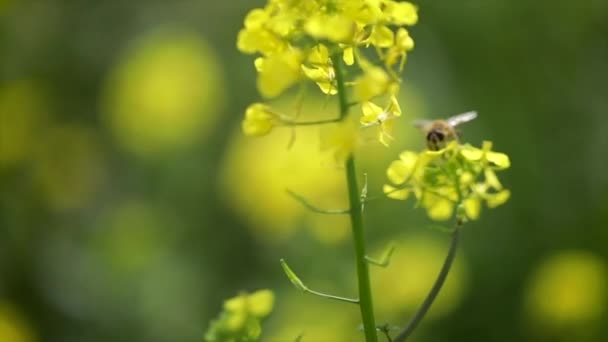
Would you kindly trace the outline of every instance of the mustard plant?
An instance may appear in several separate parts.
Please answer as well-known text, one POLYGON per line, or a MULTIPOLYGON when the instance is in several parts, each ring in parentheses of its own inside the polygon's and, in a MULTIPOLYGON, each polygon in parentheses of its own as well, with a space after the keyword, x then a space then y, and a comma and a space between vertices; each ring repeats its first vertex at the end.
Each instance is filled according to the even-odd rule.
MULTIPOLYGON (((387 147, 393 140, 393 124, 403 113, 397 97, 402 83, 400 75, 415 44, 407 29, 418 22, 418 8, 411 3, 388 0, 269 0, 265 7, 250 10, 237 37, 237 47, 243 53, 257 55, 252 64, 257 72, 257 87, 264 100, 251 104, 246 110, 242 125, 243 132, 250 136, 263 136, 280 127, 294 129, 298 126, 334 124, 321 138, 321 148, 333 151, 336 161, 344 167, 350 206, 346 209, 327 209, 319 208, 295 192, 287 191, 293 198, 317 213, 350 216, 358 283, 358 298, 348 298, 322 293, 308 288, 282 258, 281 265, 288 278, 298 290, 325 298, 358 305, 366 342, 377 342, 379 331, 392 341, 404 341, 418 324, 434 300, 446 278, 456 251, 459 229, 465 222, 478 219, 483 202, 491 209, 507 201, 510 194, 499 181, 495 172, 510 167, 508 155, 492 151, 492 144, 485 141, 481 149, 455 140, 437 151, 405 152, 386 169, 389 182, 382 188, 387 197, 401 201, 414 197, 418 207, 424 208, 431 220, 455 220, 451 244, 444 264, 427 297, 408 324, 392 340, 389 325, 376 325, 368 265, 388 266, 394 247, 389 247, 378 261, 367 255, 362 215, 368 192, 367 179, 360 189, 354 151, 364 142, 362 131, 376 129, 378 142, 387 147), (298 103, 294 105, 293 113, 283 113, 272 108, 268 101, 281 95, 291 88, 310 83, 330 100, 335 99, 339 109, 334 117, 323 120, 306 121, 298 117, 298 103)), ((251 337, 259 336, 256 329, 251 337)))

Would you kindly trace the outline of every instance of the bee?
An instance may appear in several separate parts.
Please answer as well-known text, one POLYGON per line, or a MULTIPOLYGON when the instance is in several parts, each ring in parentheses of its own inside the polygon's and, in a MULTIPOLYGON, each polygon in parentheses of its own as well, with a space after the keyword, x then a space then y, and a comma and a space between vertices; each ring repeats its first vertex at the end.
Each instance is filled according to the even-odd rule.
POLYGON ((466 112, 456 115, 444 120, 418 120, 414 122, 414 126, 420 128, 426 132, 426 136, 427 146, 429 150, 436 151, 445 147, 449 141, 458 140, 458 133, 455 126, 471 121, 477 117, 477 112, 473 111, 466 112))

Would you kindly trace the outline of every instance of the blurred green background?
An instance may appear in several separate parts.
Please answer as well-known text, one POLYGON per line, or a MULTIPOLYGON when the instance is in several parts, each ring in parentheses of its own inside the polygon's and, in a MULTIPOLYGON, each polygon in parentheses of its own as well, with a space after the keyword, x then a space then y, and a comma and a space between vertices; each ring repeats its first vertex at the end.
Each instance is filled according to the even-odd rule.
MULTIPOLYGON (((326 207, 345 207, 343 173, 318 152, 318 128, 298 128, 294 148, 286 149, 291 132, 279 129, 260 139, 247 139, 239 132, 245 106, 258 100, 252 57, 238 54, 234 43, 246 12, 264 1, 54 1, 0 0, 0 342, 66 341, 200 341, 208 323, 221 309, 222 301, 241 292, 269 288, 277 292, 275 312, 264 326, 264 341, 290 341, 303 332, 305 341, 362 341, 358 308, 298 293, 285 278, 277 260, 284 257, 310 288, 355 297, 356 285, 348 219, 311 214, 284 194, 287 187, 326 207)), ((463 128, 466 140, 478 146, 484 139, 494 140, 495 150, 510 154, 513 168, 501 173, 503 184, 512 190, 511 201, 466 227, 456 264, 442 294, 411 341, 608 341, 608 101, 608 2, 603 0, 571 1, 463 1, 420 1, 420 23, 410 31, 417 44, 404 71, 405 85, 401 98, 404 115, 399 124, 396 143, 388 149, 373 144, 359 151, 359 173, 368 172, 371 196, 380 193, 386 167, 404 148, 421 149, 424 137, 409 125, 414 118, 439 118, 476 108, 481 116, 463 128)), ((378 322, 402 326, 427 292, 447 251, 448 235, 428 228, 429 220, 409 202, 377 200, 366 207, 367 238, 372 254, 379 253, 390 240, 398 247, 389 269, 371 269, 378 322)), ((310 96, 303 113, 333 112, 335 104, 310 96)), ((294 102, 288 95, 273 104, 289 112, 294 102)))

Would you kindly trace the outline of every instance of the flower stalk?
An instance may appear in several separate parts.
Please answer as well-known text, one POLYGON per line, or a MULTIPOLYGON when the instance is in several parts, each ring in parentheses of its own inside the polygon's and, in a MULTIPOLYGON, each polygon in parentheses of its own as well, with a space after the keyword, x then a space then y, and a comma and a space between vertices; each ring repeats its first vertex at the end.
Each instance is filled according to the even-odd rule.
MULTIPOLYGON (((364 228, 362 214, 362 205, 360 199, 360 193, 357 178, 354 155, 351 152, 346 161, 346 176, 350 208, 349 213, 351 221, 356 260, 356 265, 358 282, 359 302, 360 310, 363 323, 364 331, 367 342, 378 342, 377 338, 375 318, 374 314, 368 263, 366 259, 366 252, 364 228)), ((345 87, 343 73, 341 66, 341 60, 339 56, 333 55, 332 61, 335 72, 339 101, 340 118, 344 120, 348 116, 349 106, 346 97, 345 87)))
POLYGON ((436 280, 427 296, 407 325, 399 334, 398 336, 393 339, 393 342, 404 342, 413 332, 424 317, 430 308, 440 291, 447 278, 455 257, 458 244, 460 227, 461 226, 460 221, 452 233, 452 237, 448 253, 440 272, 436 280))

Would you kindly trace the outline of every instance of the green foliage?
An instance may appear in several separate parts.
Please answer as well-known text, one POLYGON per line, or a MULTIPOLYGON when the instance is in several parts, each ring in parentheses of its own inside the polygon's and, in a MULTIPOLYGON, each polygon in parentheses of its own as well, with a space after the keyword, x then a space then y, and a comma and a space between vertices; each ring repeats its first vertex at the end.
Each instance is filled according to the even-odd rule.
POLYGON ((204 337, 204 342, 244 342, 257 341, 262 333, 261 322, 265 318, 271 313, 274 303, 274 293, 266 289, 257 291, 251 294, 243 293, 224 302, 223 309, 219 316, 219 318, 211 322, 210 326, 204 337))

